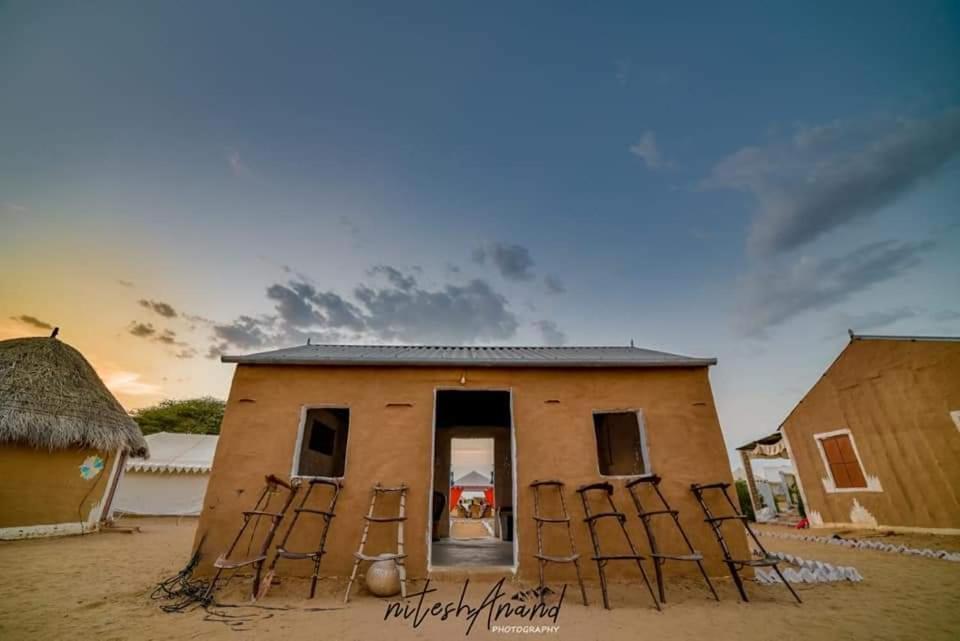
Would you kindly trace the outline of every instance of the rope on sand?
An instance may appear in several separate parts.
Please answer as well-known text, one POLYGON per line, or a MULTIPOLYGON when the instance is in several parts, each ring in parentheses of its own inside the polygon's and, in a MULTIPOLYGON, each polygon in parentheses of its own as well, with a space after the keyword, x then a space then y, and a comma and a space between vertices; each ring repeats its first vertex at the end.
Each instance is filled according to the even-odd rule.
POLYGON ((904 545, 895 545, 873 540, 806 535, 787 533, 760 531, 759 535, 775 538, 797 540, 843 546, 849 548, 882 551, 926 558, 939 559, 956 562, 960 562, 960 552, 951 552, 944 550, 936 550, 924 548, 911 548, 904 545))

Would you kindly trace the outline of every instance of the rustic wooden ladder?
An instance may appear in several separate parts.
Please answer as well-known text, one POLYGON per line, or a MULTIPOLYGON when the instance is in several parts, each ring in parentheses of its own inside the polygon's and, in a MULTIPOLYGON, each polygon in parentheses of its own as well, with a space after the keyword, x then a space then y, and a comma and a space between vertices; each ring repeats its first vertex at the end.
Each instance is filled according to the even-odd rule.
POLYGON ((600 578, 604 607, 610 609, 605 571, 606 564, 610 561, 635 561, 640 571, 644 582, 657 609, 661 609, 642 563, 644 557, 638 553, 628 533, 625 525, 626 519, 625 515, 617 510, 612 498, 614 487, 608 482, 599 482, 580 486, 577 490, 580 495, 585 515, 585 520, 589 529, 594 552, 592 559, 596 561, 600 578), (608 518, 615 518, 630 549, 630 554, 602 554, 600 546, 599 538, 596 528, 597 521, 608 518), (593 514, 590 509, 587 493, 602 491, 609 505, 610 510, 593 514))
POLYGON ((533 518, 536 524, 538 551, 534 556, 538 559, 539 567, 539 597, 542 604, 544 600, 545 584, 544 576, 546 563, 572 563, 575 567, 583 603, 586 607, 588 602, 582 576, 580 562, 580 556, 577 552, 570 524, 571 520, 568 514, 563 493, 564 484, 560 481, 554 480, 535 480, 530 486, 534 491, 534 514, 533 518), (544 553, 542 529, 543 524, 562 524, 566 527, 571 553, 566 556, 551 556, 544 553), (540 489, 548 487, 556 488, 560 501, 562 515, 558 517, 548 517, 541 514, 540 489))
POLYGON ((660 601, 666 604, 664 583, 662 573, 662 565, 668 560, 695 562, 715 599, 720 600, 704 568, 702 554, 695 549, 680 523, 678 511, 672 509, 661 491, 659 486, 662 479, 657 475, 651 474, 629 481, 626 485, 645 530, 649 543, 654 566, 660 601), (673 554, 661 552, 655 536, 652 524, 652 517, 670 515, 688 550, 688 554, 673 554), (640 487, 647 486, 652 487, 663 508, 651 510, 644 509, 639 495, 640 487))
POLYGON ((277 545, 276 552, 266 575, 261 583, 257 598, 263 598, 269 589, 273 579, 276 567, 280 559, 299 560, 313 560, 314 566, 311 581, 309 598, 314 598, 322 558, 325 553, 325 544, 332 520, 335 516, 336 505, 342 488, 341 482, 335 479, 315 478, 307 481, 307 487, 298 506, 293 511, 294 513, 289 526, 277 545), (302 514, 321 516, 324 520, 317 550, 306 552, 299 552, 288 550, 286 544, 298 523, 302 514), (318 486, 331 488, 329 504, 326 509, 319 509, 307 507, 311 494, 318 486))
POLYGON ((224 570, 234 570, 247 566, 253 566, 255 573, 252 589, 251 598, 255 599, 259 588, 262 568, 277 529, 287 512, 300 486, 288 484, 272 474, 265 477, 265 486, 252 510, 242 512, 243 523, 227 550, 213 564, 217 571, 207 587, 202 600, 206 602, 210 600, 216 588, 216 584, 224 570), (249 526, 254 523, 247 549, 248 555, 261 518, 269 518, 269 528, 256 555, 234 560, 231 556, 249 526), (280 509, 276 511, 269 511, 271 497, 282 489, 286 491, 287 495, 280 509))
POLYGON ((739 570, 745 567, 772 567, 798 603, 803 603, 793 588, 784 578, 777 564, 779 560, 769 555, 750 526, 747 517, 740 513, 727 491, 731 484, 724 482, 705 484, 692 484, 691 489, 706 517, 704 521, 710 525, 721 548, 723 556, 738 590, 744 602, 749 601, 739 570), (741 560, 734 559, 723 535, 722 526, 726 521, 740 521, 762 554, 762 558, 741 560), (714 517, 702 494, 710 490, 720 490, 730 507, 733 513, 729 515, 714 517))
POLYGON ((406 600, 406 578, 404 540, 405 504, 408 487, 405 483, 395 487, 384 487, 378 482, 373 489, 369 510, 366 516, 358 551, 354 554, 355 560, 344 598, 344 603, 348 603, 353 583, 357 576, 361 561, 374 562, 384 560, 393 560, 397 567, 401 585, 401 597, 406 600), (367 555, 365 551, 370 525, 375 523, 397 523, 398 530, 397 547, 396 553, 377 555, 378 556, 367 555), (383 494, 399 493, 399 512, 397 516, 375 516, 377 499, 383 494))

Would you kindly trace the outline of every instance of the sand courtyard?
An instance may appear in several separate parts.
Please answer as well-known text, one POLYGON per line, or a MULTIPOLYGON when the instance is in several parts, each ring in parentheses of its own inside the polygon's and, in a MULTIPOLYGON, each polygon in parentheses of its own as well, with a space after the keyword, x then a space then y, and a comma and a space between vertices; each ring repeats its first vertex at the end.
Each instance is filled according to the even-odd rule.
MULTIPOLYGON (((0 566, 5 580, 0 585, 0 638, 7 640, 96 638, 101 639, 281 639, 291 641, 314 639, 453 639, 465 637, 468 624, 464 619, 426 617, 416 628, 410 620, 384 617, 389 601, 356 592, 348 605, 342 605, 343 581, 323 580, 317 598, 306 600, 306 582, 285 579, 254 607, 245 605, 250 582, 238 578, 217 597, 222 606, 166 614, 150 596, 157 582, 179 571, 189 557, 196 521, 192 519, 132 519, 141 531, 0 543, 0 566)), ((601 609, 597 583, 587 583, 591 607, 581 606, 576 589, 569 588, 553 630, 527 634, 488 630, 484 620, 478 620, 467 637, 479 639, 540 636, 556 639, 747 639, 956 639, 960 633, 960 563, 766 537, 768 549, 855 568, 866 578, 862 583, 797 585, 804 605, 795 605, 782 586, 747 585, 753 601, 739 604, 730 579, 716 579, 721 602, 711 601, 701 583, 677 581, 668 584, 668 602, 660 614, 653 609, 639 582, 616 584, 612 591, 612 611, 601 609)), ((886 541, 959 550, 958 537, 888 537, 886 541)), ((458 600, 463 581, 430 582, 436 590, 425 602, 458 600)), ((496 583, 496 577, 475 577, 468 587, 467 598, 478 604, 496 583)), ((503 590, 509 595, 534 586, 507 580, 503 590)))

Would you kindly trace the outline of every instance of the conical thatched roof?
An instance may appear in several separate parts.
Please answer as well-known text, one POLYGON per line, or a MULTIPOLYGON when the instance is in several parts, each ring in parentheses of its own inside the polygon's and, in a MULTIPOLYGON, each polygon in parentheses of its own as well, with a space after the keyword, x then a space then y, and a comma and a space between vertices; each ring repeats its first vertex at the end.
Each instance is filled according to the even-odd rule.
POLYGON ((126 449, 132 456, 145 457, 148 451, 147 444, 137 424, 130 418, 87 361, 77 350, 55 338, 39 337, 0 341, 0 443, 13 442, 50 450, 82 446, 105 450, 126 449))

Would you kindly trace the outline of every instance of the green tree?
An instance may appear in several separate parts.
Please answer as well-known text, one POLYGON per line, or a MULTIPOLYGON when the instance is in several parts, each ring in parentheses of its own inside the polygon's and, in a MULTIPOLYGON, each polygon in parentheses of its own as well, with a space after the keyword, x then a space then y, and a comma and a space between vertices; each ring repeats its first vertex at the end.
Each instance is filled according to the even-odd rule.
POLYGON ((174 400, 165 400, 153 406, 136 410, 131 414, 145 435, 161 432, 169 432, 199 434, 219 434, 225 406, 224 401, 211 397, 203 397, 194 399, 174 400))
POLYGON ((742 480, 737 480, 735 485, 740 506, 741 513, 747 516, 750 521, 755 521, 755 516, 752 504, 750 498, 749 490, 746 481, 742 480))

